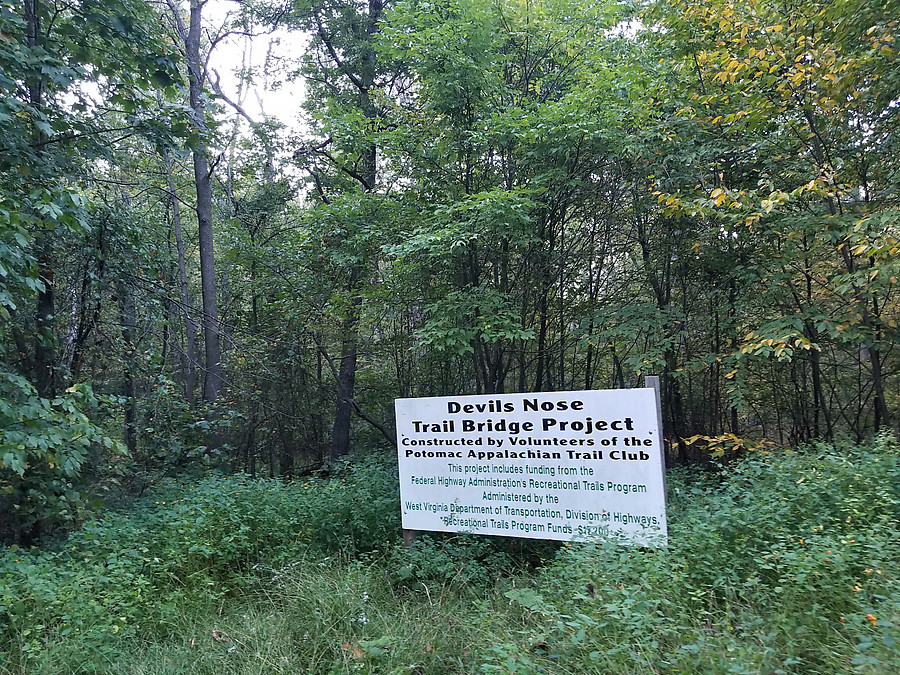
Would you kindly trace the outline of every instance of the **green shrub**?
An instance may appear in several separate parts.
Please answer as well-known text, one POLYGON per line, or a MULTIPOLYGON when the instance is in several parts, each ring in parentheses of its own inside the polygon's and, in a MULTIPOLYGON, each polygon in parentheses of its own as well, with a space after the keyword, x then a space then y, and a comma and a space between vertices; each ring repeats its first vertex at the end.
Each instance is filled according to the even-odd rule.
POLYGON ((612 544, 549 545, 532 549, 501 538, 438 534, 420 537, 410 552, 401 546, 395 462, 376 458, 334 466, 330 475, 287 481, 211 475, 193 482, 168 479, 131 507, 87 524, 54 549, 5 549, 0 561, 0 672, 121 672, 122 661, 137 667, 146 648, 157 655, 157 666, 133 672, 170 672, 166 659, 176 653, 205 672, 252 672, 252 654, 236 657, 208 634, 230 610, 233 626, 248 625, 243 644, 282 660, 297 654, 312 672, 415 672, 558 673, 774 673, 898 672, 900 544, 897 540, 900 464, 896 442, 885 436, 869 447, 819 445, 799 451, 752 455, 715 473, 675 472, 669 475, 670 545, 668 549, 625 548, 612 544), (534 577, 523 561, 539 550, 557 551, 534 577), (185 632, 206 634, 206 645, 196 653, 185 632), (264 628, 274 623, 279 631, 271 648, 263 638, 264 628))
POLYGON ((480 537, 473 535, 454 535, 445 537, 424 535, 418 537, 410 550, 397 547, 393 561, 396 571, 395 584, 415 587, 435 583, 441 585, 450 584, 486 587, 496 582, 498 578, 512 574, 515 566, 510 556, 501 547, 503 541, 495 537, 480 537))
POLYGON ((80 485, 82 470, 88 460, 106 451, 115 454, 125 453, 122 444, 109 437, 86 413, 112 403, 111 399, 95 395, 90 386, 85 384, 72 386, 62 394, 51 399, 39 396, 36 390, 25 378, 0 369, 0 542, 28 543, 61 527, 72 526, 87 514, 87 500, 80 485))
POLYGON ((321 552, 358 552, 389 549, 399 539, 399 502, 395 467, 388 461, 370 458, 358 464, 345 466, 337 477, 289 481, 213 475, 193 483, 168 478, 126 511, 113 512, 86 524, 57 547, 43 550, 8 548, 0 558, 0 636, 14 641, 26 639, 34 650, 49 633, 64 637, 77 632, 84 640, 102 643, 107 636, 129 633, 145 622, 160 624, 182 602, 221 599, 236 589, 262 565, 280 565, 311 549, 321 552))
MULTIPOLYGON (((510 591, 508 597, 534 625, 519 636, 507 634, 501 649, 485 652, 485 672, 517 672, 510 664, 566 662, 574 672, 647 672, 659 669, 683 672, 846 672, 856 667, 887 673, 900 666, 897 644, 900 619, 900 544, 896 536, 900 514, 900 465, 896 441, 885 435, 870 448, 819 445, 796 452, 765 453, 747 457, 716 476, 690 472, 670 474, 670 546, 666 549, 627 549, 607 544, 565 546, 537 581, 536 588, 510 591)), ((504 640, 503 626, 497 626, 499 640, 504 640)))

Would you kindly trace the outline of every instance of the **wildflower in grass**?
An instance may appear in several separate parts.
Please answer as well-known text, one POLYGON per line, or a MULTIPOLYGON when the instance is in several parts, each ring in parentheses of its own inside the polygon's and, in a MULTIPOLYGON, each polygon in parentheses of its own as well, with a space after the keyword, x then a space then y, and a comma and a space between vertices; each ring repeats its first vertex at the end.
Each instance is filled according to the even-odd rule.
POLYGON ((873 627, 878 625, 877 624, 877 618, 871 614, 866 614, 865 616, 867 620, 871 623, 873 627))

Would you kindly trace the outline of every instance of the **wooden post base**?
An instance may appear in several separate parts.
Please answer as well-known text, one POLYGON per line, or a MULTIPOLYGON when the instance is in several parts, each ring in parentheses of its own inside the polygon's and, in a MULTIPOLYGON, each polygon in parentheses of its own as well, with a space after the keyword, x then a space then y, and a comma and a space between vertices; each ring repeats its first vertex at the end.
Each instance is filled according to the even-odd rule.
POLYGON ((416 530, 407 529, 403 529, 402 533, 404 545, 407 549, 411 550, 414 542, 419 532, 416 530))

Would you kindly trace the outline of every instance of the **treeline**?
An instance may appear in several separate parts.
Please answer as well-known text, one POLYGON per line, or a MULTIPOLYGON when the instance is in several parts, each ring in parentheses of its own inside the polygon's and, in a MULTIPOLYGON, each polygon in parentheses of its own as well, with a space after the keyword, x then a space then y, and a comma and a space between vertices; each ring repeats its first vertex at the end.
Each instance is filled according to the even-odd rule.
POLYGON ((737 451, 763 439, 791 444, 822 437, 862 438, 898 424, 898 230, 896 1, 829 0, 798 3, 659 1, 638 12, 632 5, 563 0, 524 3, 504 0, 242 2, 219 24, 210 21, 207 2, 54 2, 0 3, 0 537, 24 541, 79 517, 95 492, 117 481, 140 489, 150 474, 206 466, 274 475, 300 474, 352 449, 388 443, 395 397, 641 386, 643 374, 662 376, 665 432, 673 464, 704 457, 703 446, 737 451), (302 134, 250 114, 222 91, 209 59, 228 34, 277 30, 290 30, 303 50, 267 65, 269 78, 304 78, 307 92, 302 134))

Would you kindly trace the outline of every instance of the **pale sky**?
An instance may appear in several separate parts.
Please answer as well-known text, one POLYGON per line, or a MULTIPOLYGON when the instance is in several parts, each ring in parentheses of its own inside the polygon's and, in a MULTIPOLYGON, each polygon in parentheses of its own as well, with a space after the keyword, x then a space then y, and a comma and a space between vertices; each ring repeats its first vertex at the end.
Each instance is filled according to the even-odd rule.
MULTIPOLYGON (((293 82, 286 81, 285 65, 292 63, 296 64, 304 48, 302 35, 281 30, 274 33, 249 37, 236 35, 225 38, 216 47, 211 56, 210 68, 219 74, 223 94, 240 105, 254 121, 263 121, 262 112, 277 119, 291 129, 296 130, 301 126, 299 118, 304 94, 303 82, 299 79, 293 82), (237 72, 247 66, 254 71, 254 83, 241 89, 237 72)), ((236 3, 228 0, 210 0, 204 11, 204 22, 213 36, 227 20, 229 12, 236 12, 236 3)))

